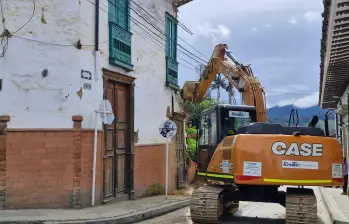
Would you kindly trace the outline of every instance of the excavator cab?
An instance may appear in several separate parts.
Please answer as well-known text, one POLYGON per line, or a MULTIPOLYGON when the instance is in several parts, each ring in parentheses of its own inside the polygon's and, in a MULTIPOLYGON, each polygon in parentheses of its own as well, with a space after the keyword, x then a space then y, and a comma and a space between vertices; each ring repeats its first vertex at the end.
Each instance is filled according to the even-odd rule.
POLYGON ((206 170, 214 152, 219 144, 224 138, 224 137, 237 134, 237 129, 246 124, 256 122, 256 108, 252 106, 240 105, 219 104, 202 112, 201 115, 199 127, 200 127, 199 133, 200 133, 197 145, 196 155, 198 167, 199 171, 206 171, 206 170))

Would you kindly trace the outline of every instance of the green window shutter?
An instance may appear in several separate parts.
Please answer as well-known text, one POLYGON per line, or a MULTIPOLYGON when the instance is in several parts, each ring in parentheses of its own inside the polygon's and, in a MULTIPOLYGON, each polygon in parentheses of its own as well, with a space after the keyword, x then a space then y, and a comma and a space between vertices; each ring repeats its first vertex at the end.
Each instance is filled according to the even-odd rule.
POLYGON ((129 30, 130 28, 129 23, 130 17, 130 0, 108 0, 109 2, 108 14, 109 20, 109 63, 123 68, 128 71, 133 70, 133 66, 131 62, 131 40, 132 34, 129 30))
POLYGON ((167 86, 168 86, 175 89, 179 89, 178 82, 178 72, 177 51, 177 23, 176 19, 171 16, 170 14, 166 13, 166 82, 167 86))
POLYGON ((108 20, 114 22, 116 22, 116 1, 118 0, 108 0, 108 20))
POLYGON ((129 16, 130 4, 130 0, 117 0, 117 23, 118 25, 126 30, 129 30, 129 20, 130 20, 129 16))

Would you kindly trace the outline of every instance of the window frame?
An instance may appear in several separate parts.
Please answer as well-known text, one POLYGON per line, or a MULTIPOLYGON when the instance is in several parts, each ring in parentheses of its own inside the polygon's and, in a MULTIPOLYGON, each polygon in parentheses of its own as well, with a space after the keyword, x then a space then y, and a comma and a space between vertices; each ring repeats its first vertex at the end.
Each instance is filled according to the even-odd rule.
POLYGON ((178 24, 178 20, 169 13, 167 11, 165 14, 165 48, 166 70, 166 85, 174 89, 179 89, 178 82, 178 67, 177 54, 178 24))
POLYGON ((130 0, 108 0, 108 10, 109 32, 109 63, 116 66, 120 67, 128 71, 132 71, 134 66, 132 63, 132 35, 133 35, 130 31, 130 0), (118 9, 119 5, 124 5, 123 14, 124 20, 122 24, 120 21, 121 15, 118 9))

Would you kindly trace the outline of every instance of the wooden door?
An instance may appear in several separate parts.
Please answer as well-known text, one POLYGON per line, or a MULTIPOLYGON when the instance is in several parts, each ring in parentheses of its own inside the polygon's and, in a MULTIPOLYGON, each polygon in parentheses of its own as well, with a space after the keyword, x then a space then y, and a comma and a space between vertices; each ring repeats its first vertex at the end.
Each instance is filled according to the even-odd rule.
POLYGON ((185 160, 186 160, 184 140, 184 126, 183 121, 175 120, 173 121, 176 123, 177 129, 177 133, 175 139, 176 139, 177 157, 177 187, 180 188, 184 188, 186 185, 186 173, 185 160))
POLYGON ((126 147, 130 145, 127 143, 127 136, 126 131, 129 124, 128 114, 128 96, 127 85, 108 81, 106 89, 106 97, 111 103, 115 118, 113 124, 104 126, 105 134, 104 168, 104 186, 103 190, 104 194, 104 201, 110 200, 125 193, 125 181, 126 147))

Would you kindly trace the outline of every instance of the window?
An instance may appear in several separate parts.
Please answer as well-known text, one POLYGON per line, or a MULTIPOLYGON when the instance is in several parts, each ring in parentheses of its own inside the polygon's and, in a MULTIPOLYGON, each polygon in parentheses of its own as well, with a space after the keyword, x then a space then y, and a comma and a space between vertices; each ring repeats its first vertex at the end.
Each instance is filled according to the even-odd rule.
POLYGON ((200 127, 200 131, 201 135, 199 141, 199 145, 208 145, 209 131, 209 123, 208 118, 209 120, 208 116, 204 116, 201 118, 200 127))
POLYGON ((114 65, 119 66, 129 71, 133 70, 133 66, 131 62, 131 40, 132 34, 130 31, 130 0, 109 0, 108 12, 109 24, 109 62, 114 65))
POLYGON ((212 145, 216 145, 217 143, 217 120, 216 111, 215 111, 211 113, 210 118, 210 127, 211 131, 210 138, 210 144, 212 145))
POLYGON ((179 89, 178 84, 178 72, 177 51, 177 20, 168 13, 166 13, 166 82, 167 86, 177 89, 179 89))
POLYGON ((223 121, 222 122, 223 132, 223 136, 233 135, 236 134, 238 127, 239 129, 242 125, 247 124, 252 122, 251 119, 252 118, 247 118, 229 117, 225 117, 223 121))

